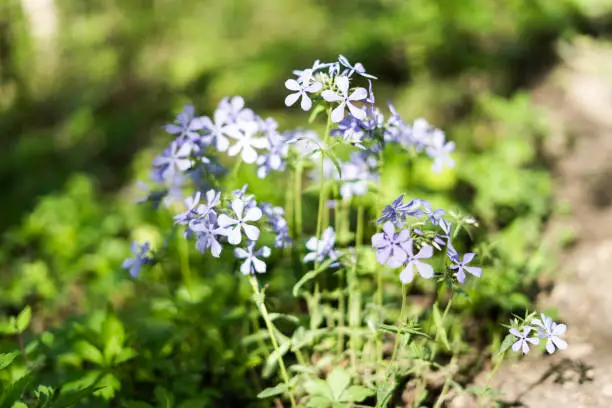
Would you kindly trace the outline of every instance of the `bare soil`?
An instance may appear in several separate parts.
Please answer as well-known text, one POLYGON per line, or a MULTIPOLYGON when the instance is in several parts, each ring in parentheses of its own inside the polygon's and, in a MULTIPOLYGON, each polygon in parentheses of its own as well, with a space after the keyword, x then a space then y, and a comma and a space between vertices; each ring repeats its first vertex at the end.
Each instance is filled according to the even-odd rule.
MULTIPOLYGON (((557 249, 558 267, 552 277, 555 283, 551 292, 539 296, 538 310, 556 309, 562 321, 568 324, 567 338, 570 348, 551 356, 532 353, 525 358, 503 365, 490 384, 503 392, 500 399, 505 407, 556 408, 560 407, 593 408, 612 408, 612 44, 581 39, 559 49, 563 61, 533 93, 534 101, 548 117, 551 133, 545 142, 545 151, 553 164, 555 183, 555 198, 557 205, 571 207, 570 213, 554 215, 548 225, 545 239, 550 240, 557 249), (571 245, 561 246, 558 239, 571 230, 574 236, 571 245)), ((464 394, 455 397, 448 405, 453 408, 475 407, 474 397, 464 394)), ((473 385, 484 385, 490 372, 484 372, 476 377, 473 385)), ((489 401, 488 406, 500 406, 489 401)))

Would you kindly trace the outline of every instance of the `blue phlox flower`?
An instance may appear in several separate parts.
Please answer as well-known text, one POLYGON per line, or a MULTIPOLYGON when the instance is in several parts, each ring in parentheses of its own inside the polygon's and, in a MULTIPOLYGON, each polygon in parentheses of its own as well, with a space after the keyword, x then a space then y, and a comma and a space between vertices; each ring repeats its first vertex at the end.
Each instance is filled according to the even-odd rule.
POLYGON ((187 208, 185 212, 179 214, 174 217, 175 223, 182 224, 186 224, 195 216, 197 216, 200 211, 197 208, 199 205, 201 194, 198 190, 193 197, 187 197, 184 202, 187 208))
POLYGON ((348 68, 341 74, 349 77, 356 73, 361 76, 366 78, 373 79, 378 79, 372 75, 367 73, 363 65, 358 62, 353 65, 351 65, 347 58, 339 54, 338 60, 343 67, 348 68))
POLYGON ((512 346, 512 350, 516 352, 522 350, 523 354, 527 354, 529 351, 529 344, 538 345, 540 340, 536 337, 529 337, 533 329, 533 328, 528 326, 524 327, 522 332, 519 332, 516 328, 512 328, 508 331, 518 339, 512 346))
POLYGON ((345 108, 348 108, 351 114, 362 121, 366 118, 366 114, 364 110, 353 105, 353 102, 361 101, 367 97, 367 89, 360 87, 355 88, 351 94, 349 94, 349 78, 345 76, 337 76, 335 79, 335 83, 338 90, 337 92, 332 90, 324 90, 320 95, 328 102, 339 102, 339 105, 331 112, 331 118, 334 123, 340 122, 345 117, 345 108))
POLYGON ((341 137, 343 141, 357 147, 363 150, 367 149, 362 145, 362 140, 365 135, 364 128, 365 126, 363 122, 351 115, 347 115, 338 123, 338 127, 330 132, 330 135, 341 137))
POLYGON ((325 145, 316 132, 312 130, 297 130, 292 133, 287 142, 290 145, 294 145, 299 153, 301 157, 308 157, 313 160, 315 160, 319 158, 321 154, 320 149, 324 149, 325 145))
MULTIPOLYGON (((334 248, 335 244, 335 232, 332 227, 328 227, 323 233, 320 240, 315 237, 311 237, 306 243, 306 247, 310 252, 304 258, 304 263, 316 261, 320 263, 327 259, 334 261, 338 260, 339 254, 334 248)), ((335 262, 329 266, 334 267, 339 264, 335 262)))
POLYGON ((190 157, 192 150, 192 144, 188 142, 182 144, 180 147, 177 141, 173 141, 168 148, 163 151, 162 154, 154 158, 153 163, 155 167, 159 168, 160 174, 163 179, 172 179, 177 172, 185 172, 190 169, 193 163, 190 157))
POLYGON ((411 145, 415 147, 417 152, 421 151, 430 144, 431 134, 435 129, 434 127, 429 124, 426 119, 421 118, 417 118, 414 122, 412 126, 406 142, 411 145))
POLYGON ((240 243, 242 239, 242 230, 243 230, 248 239, 255 242, 259 237, 260 231, 256 226, 248 224, 246 222, 255 222, 262 218, 262 211, 257 207, 248 208, 245 212, 245 202, 237 198, 232 201, 231 206, 236 218, 232 218, 225 214, 220 214, 218 218, 218 223, 219 227, 224 228, 228 239, 229 243, 236 245, 240 243))
POLYGON ((211 138, 210 142, 215 144, 216 149, 220 152, 225 152, 229 147, 229 140, 228 135, 235 138, 240 137, 241 133, 239 128, 231 122, 228 112, 220 107, 219 106, 213 115, 213 119, 206 117, 202 118, 204 128, 207 132, 207 135, 211 138))
POLYGON ((205 216, 197 219, 190 220, 189 227, 197 236, 196 243, 196 249, 203 254, 210 248, 212 256, 218 258, 222 250, 222 246, 217 237, 226 236, 226 229, 219 227, 216 216, 212 211, 205 216))
POLYGON ((252 164, 257 160, 258 154, 255 149, 264 149, 268 147, 268 140, 264 137, 256 137, 259 132, 259 125, 255 122, 244 122, 240 127, 241 131, 235 134, 231 134, 230 136, 236 139, 236 143, 229 148, 227 152, 229 156, 235 156, 240 153, 243 161, 248 164, 252 164))
POLYGON ((405 267, 400 274, 400 281, 404 284, 412 282, 414 275, 414 270, 416 270, 422 278, 427 279, 434 277, 434 271, 432 266, 420 260, 424 259, 431 258, 433 254, 433 247, 427 245, 423 245, 417 254, 413 254, 413 240, 408 240, 400 245, 407 255, 405 267))
POLYGON ((444 167, 453 168, 455 165, 455 161, 449 155, 455 150, 455 143, 451 141, 445 144, 445 134, 441 130, 437 129, 432 132, 429 143, 426 148, 426 153, 434 160, 432 166, 432 171, 437 172, 435 173, 441 172, 444 167))
POLYGON ((309 68, 302 70, 293 70, 292 73, 298 77, 298 82, 302 82, 302 78, 305 74, 305 73, 309 71, 309 75, 312 75, 319 71, 329 67, 332 64, 328 63, 321 63, 320 60, 316 60, 311 68, 309 68))
POLYGON ((266 273, 266 263, 259 258, 266 258, 270 256, 271 250, 267 246, 263 246, 259 249, 255 251, 255 242, 251 241, 247 243, 246 249, 240 248, 235 248, 234 251, 236 258, 240 259, 244 259, 244 261, 241 265, 240 270, 244 275, 259 273, 266 273))
POLYGON ((377 224, 381 224, 387 221, 389 221, 398 226, 400 226, 405 220, 405 213, 402 211, 403 207, 403 200, 404 194, 402 194, 391 203, 391 204, 384 207, 382 211, 382 216, 377 220, 377 224))
POLYGON ((133 258, 129 258, 124 260, 122 264, 122 269, 128 269, 131 276, 134 278, 138 277, 140 273, 142 265, 144 265, 152 262, 152 259, 147 256, 151 245, 147 242, 141 245, 134 241, 131 245, 131 251, 134 256, 133 258))
POLYGON ((468 265, 473 259, 475 255, 474 253, 465 253, 461 261, 458 254, 452 259, 454 264, 450 266, 450 269, 455 270, 457 279, 461 284, 465 283, 466 273, 467 272, 477 277, 482 277, 482 269, 478 267, 468 266, 468 265))
POLYGON ((259 178, 265 178, 272 170, 277 171, 282 171, 285 167, 285 158, 287 157, 289 146, 283 135, 282 135, 277 132, 267 133, 268 147, 268 152, 263 154, 258 157, 257 162, 258 167, 257 174, 259 178))
POLYGON ((218 108, 225 116, 230 124, 240 124, 246 122, 256 121, 257 117, 251 109, 245 108, 245 100, 240 96, 235 96, 230 98, 228 97, 223 98, 220 102, 218 108))
POLYGON ((204 128, 204 123, 203 118, 194 118, 194 109, 192 105, 186 105, 181 113, 178 114, 176 118, 176 124, 168 124, 164 126, 165 130, 170 134, 177 135, 181 138, 185 138, 190 140, 193 142, 197 142, 200 140, 201 136, 199 132, 204 128))
MULTIPOLYGON (((447 213, 442 209, 432 210, 431 204, 426 200, 420 200, 420 205, 423 210, 423 213, 428 216, 428 219, 433 225, 442 227, 443 221, 447 221, 442 217, 447 213)), ((450 226, 451 225, 445 222, 443 230, 449 230, 450 226)))
POLYGON ((283 248, 291 244, 292 240, 289 235, 289 227, 284 215, 284 209, 281 207, 273 206, 269 203, 261 203, 260 208, 263 214, 268 220, 268 224, 276 235, 275 240, 275 247, 279 248, 283 248))
POLYGON ((313 105, 308 93, 314 93, 318 92, 323 88, 323 84, 313 79, 311 70, 305 70, 298 80, 292 79, 286 80, 285 87, 289 90, 295 92, 288 95, 285 99, 285 105, 289 107, 293 105, 301 96, 301 109, 304 111, 309 111, 313 105))
POLYGON ((377 173, 374 173, 366 160, 358 154, 353 153, 349 162, 342 163, 341 166, 342 171, 341 180, 342 184, 340 188, 340 195, 346 200, 350 199, 354 196, 364 196, 368 191, 368 186, 370 182, 375 182, 379 179, 377 173))
POLYGON ((539 327, 538 334, 541 339, 547 339, 546 345, 546 349, 549 354, 553 354, 556 349, 563 350, 567 349, 568 345, 566 341, 560 338, 560 336, 564 335, 567 329, 566 324, 558 324, 552 321, 552 319, 541 312, 541 319, 535 319, 531 322, 535 325, 539 327))
POLYGON ((375 234, 371 237, 372 248, 376 250, 376 257, 381 266, 386 264, 393 268, 399 268, 407 259, 407 254, 402 245, 410 240, 410 231, 407 229, 400 230, 397 234, 395 226, 392 222, 388 221, 383 224, 383 231, 375 234))

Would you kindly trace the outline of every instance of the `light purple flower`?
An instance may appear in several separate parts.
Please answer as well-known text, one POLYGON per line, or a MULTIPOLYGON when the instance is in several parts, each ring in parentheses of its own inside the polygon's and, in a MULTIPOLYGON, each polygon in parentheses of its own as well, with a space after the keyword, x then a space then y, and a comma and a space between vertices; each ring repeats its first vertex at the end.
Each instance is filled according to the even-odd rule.
POLYGON ((558 324, 552 321, 552 319, 541 312, 542 320, 534 319, 532 323, 539 327, 539 337, 543 339, 547 339, 546 347, 547 353, 552 354, 556 349, 565 350, 568 346, 567 342, 559 337, 566 333, 567 327, 565 324, 558 324))
POLYGON ((349 96, 349 78, 345 76, 339 76, 334 80, 339 91, 326 90, 321 93, 322 97, 328 102, 340 102, 340 104, 332 111, 331 116, 332 121, 336 123, 340 122, 345 117, 345 108, 348 107, 350 113, 358 119, 363 120, 367 119, 365 111, 354 106, 352 102, 363 100, 368 96, 366 88, 359 87, 355 88, 349 96))
POLYGON ((402 244, 408 242, 410 239, 410 231, 405 229, 396 234, 395 225, 391 222, 385 222, 383 225, 383 232, 377 233, 373 235, 371 240, 373 249, 376 249, 376 258, 381 265, 387 264, 393 268, 399 268, 407 259, 407 254, 402 247, 402 244))
POLYGON ((179 137, 183 137, 195 142, 200 139, 200 135, 198 131, 204 129, 204 122, 203 118, 194 118, 194 107, 191 105, 186 105, 181 113, 177 114, 176 121, 179 124, 168 124, 164 126, 165 130, 170 134, 179 134, 179 137))
MULTIPOLYGON (((306 248, 311 251, 304 258, 304 263, 315 261, 322 263, 327 257, 333 261, 337 260, 339 254, 334 250, 335 242, 335 232, 332 227, 328 227, 323 233, 320 240, 315 237, 311 237, 306 244, 306 248)), ((335 264, 330 265, 334 266, 335 264)))
POLYGON ((478 267, 468 266, 467 264, 471 262, 476 254, 473 253, 465 253, 462 260, 459 259, 458 253, 453 260, 454 264, 450 266, 450 269, 456 270, 456 276, 458 281, 463 284, 465 281, 466 276, 465 271, 477 277, 481 277, 482 273, 482 269, 478 267))
POLYGON ((533 328, 528 326, 523 328, 523 333, 519 332, 516 328, 512 328, 509 330, 510 334, 511 334, 518 338, 516 342, 512 346, 512 350, 516 352, 522 350, 523 354, 527 354, 529 351, 529 343, 535 345, 539 345, 539 338, 535 337, 528 337, 533 329, 533 328))
POLYGON ((244 212, 245 203, 239 199, 234 199, 232 202, 232 207, 236 218, 232 218, 224 214, 219 215, 218 222, 219 227, 224 228, 228 238, 228 242, 234 245, 240 244, 242 237, 241 230, 244 230, 245 234, 250 241, 255 241, 259 238, 260 230, 255 226, 247 224, 247 222, 254 222, 259 220, 262 216, 262 211, 256 207, 249 208, 244 212))
POLYGON ((285 83, 286 88, 295 92, 288 95, 285 99, 285 105, 289 107, 292 106, 301 96, 301 108, 304 112, 310 110, 312 106, 312 102, 307 93, 315 93, 320 91, 323 86, 320 82, 316 81, 313 82, 311 70, 304 70, 297 82, 295 79, 288 79, 285 83))
POLYGON ((244 107, 245 103, 244 99, 240 96, 235 96, 230 98, 228 97, 223 98, 220 102, 218 108, 226 117, 229 123, 234 124, 238 124, 246 122, 255 121, 256 117, 255 113, 250 109, 244 107))
POLYGON ((266 245, 254 252, 255 242, 251 241, 247 244, 246 249, 240 248, 235 248, 234 253, 238 259, 244 259, 244 262, 241 264, 240 271, 245 275, 257 273, 266 273, 266 263, 258 258, 268 258, 271 252, 266 245))
POLYGON ((441 130, 435 129, 432 133, 428 144, 426 148, 426 152, 430 157, 434 159, 432 166, 432 171, 438 173, 442 171, 443 167, 453 168, 455 165, 455 161, 449 155, 455 150, 455 143, 451 141, 452 142, 445 143, 445 134, 441 130))
POLYGON ((189 224, 189 228, 196 233, 197 237, 196 242, 196 249, 203 254, 209 249, 210 249, 213 256, 218 258, 222 250, 222 246, 216 237, 221 236, 226 236, 226 229, 220 227, 217 223, 217 216, 211 211, 207 216, 197 219, 191 220, 189 224))
POLYGON ((275 207, 268 203, 261 203, 260 207, 265 217, 268 218, 268 223, 276 235, 275 240, 275 247, 279 248, 283 248, 291 244, 292 240, 289 235, 289 227, 284 215, 284 211, 282 207, 275 207))
POLYGON ((154 166, 159 168, 162 178, 167 180, 172 179, 177 172, 186 172, 192 165, 192 160, 189 158, 192 151, 192 143, 186 142, 179 146, 178 141, 173 141, 167 149, 160 155, 154 158, 153 163, 154 166))
POLYGON ((241 157, 244 162, 248 164, 254 163, 257 159, 257 152, 254 148, 263 149, 269 145, 267 139, 263 137, 256 137, 256 135, 259 131, 259 125, 255 122, 245 122, 240 128, 241 132, 229 135, 238 141, 228 149, 228 156, 235 156, 239 153, 241 153, 241 157))
POLYGON ((263 154, 258 157, 257 162, 258 166, 257 175, 260 178, 265 178, 272 170, 279 171, 283 170, 285 167, 285 159, 288 153, 289 147, 284 136, 275 131, 267 133, 268 147, 268 153, 263 154))
POLYGON ((213 116, 213 120, 207 117, 203 117, 203 125, 214 143, 218 151, 225 152, 228 148, 230 143, 229 142, 228 136, 236 137, 240 137, 241 135, 240 129, 231 123, 228 112, 219 107, 215 112, 213 116))
POLYGON ((433 247, 424 244, 416 255, 413 254, 413 240, 409 240, 401 245, 407 256, 406 266, 405 267, 400 274, 400 281, 404 284, 412 282, 415 268, 420 276, 426 279, 432 278, 434 275, 434 271, 432 266, 420 260, 423 259, 431 258, 433 254, 433 247))
POLYGON ((122 264, 122 269, 128 269, 131 276, 135 278, 139 276, 142 265, 144 265, 151 262, 153 260, 147 256, 147 252, 148 254, 151 245, 147 242, 141 245, 134 241, 131 245, 131 251, 135 257, 131 258, 125 259, 122 264))
POLYGON ((187 208, 185 212, 179 214, 174 217, 175 223, 184 224, 188 223, 193 216, 198 214, 197 208, 199 204, 201 194, 198 190, 193 197, 187 197, 184 202, 187 208))
POLYGON ((366 78, 373 79, 378 79, 372 75, 367 73, 363 65, 358 62, 353 65, 351 65, 347 58, 342 55, 339 55, 338 59, 339 63, 348 69, 341 74, 350 77, 353 73, 357 73, 357 74, 366 78))

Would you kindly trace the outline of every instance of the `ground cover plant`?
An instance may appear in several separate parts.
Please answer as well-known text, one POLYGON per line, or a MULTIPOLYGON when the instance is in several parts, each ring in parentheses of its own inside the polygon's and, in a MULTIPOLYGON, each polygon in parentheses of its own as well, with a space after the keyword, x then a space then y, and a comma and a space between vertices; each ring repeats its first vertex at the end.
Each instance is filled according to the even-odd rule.
MULTIPOLYGON (((228 395, 232 387, 247 388, 264 401, 269 398, 293 406, 383 406, 400 404, 402 387, 409 381, 415 386, 411 406, 442 406, 450 391, 462 389, 453 370, 466 347, 464 322, 454 317, 453 308, 469 308, 471 281, 491 269, 497 253, 480 263, 471 234, 480 222, 450 201, 445 210, 431 206, 429 199, 407 196, 419 185, 414 175, 423 164, 434 173, 456 164, 452 156, 455 146, 444 133, 421 118, 407 123, 391 104, 385 116, 374 98, 375 77, 340 55, 339 60, 293 72, 297 78, 286 80, 286 104, 310 112, 309 124, 325 121, 323 133, 304 129, 281 131, 274 118, 263 119, 247 107, 241 97, 224 98, 210 117, 196 115, 189 105, 164 130, 174 138, 154 160, 151 183, 141 185, 144 197, 139 201, 161 211, 149 215, 160 228, 154 244, 141 239, 131 244, 132 255, 121 264, 134 280, 133 291, 152 300, 131 316, 121 316, 115 308, 130 310, 130 301, 120 300, 74 324, 66 338, 47 332, 24 346, 22 335, 32 315, 28 307, 5 324, 4 333, 18 336, 17 349, 2 355, 8 373, 3 383, 7 407, 16 401, 41 406, 65 406, 87 397, 92 404, 114 401, 129 406, 150 406, 152 400, 163 406, 203 406, 218 403, 244 403, 240 396, 228 395), (407 192, 385 201, 384 160, 402 160, 407 192), (84 378, 74 369, 65 383, 32 387, 33 377, 45 385, 54 373, 43 368, 57 363, 57 367, 88 368, 84 378), (271 180, 278 203, 261 202, 244 178, 271 180), (207 258, 205 271, 194 270, 190 260, 207 258), (303 203, 312 200, 314 212, 307 215, 303 203), (431 376, 442 374, 440 386, 430 384, 431 376), (212 386, 215 382, 226 383, 217 394, 212 386), (120 397, 131 387, 130 400, 120 397), (205 316, 204 322, 193 322, 194 316, 205 316), (419 295, 424 302, 414 305, 419 295)), ((544 315, 514 320, 496 358, 496 368, 509 348, 526 353, 543 338, 549 353, 567 346, 560 337, 566 330, 544 315)), ((487 403, 491 389, 470 389, 487 403)), ((33 276, 47 273, 39 265, 33 276)), ((110 226, 110 236, 123 228, 110 226)))

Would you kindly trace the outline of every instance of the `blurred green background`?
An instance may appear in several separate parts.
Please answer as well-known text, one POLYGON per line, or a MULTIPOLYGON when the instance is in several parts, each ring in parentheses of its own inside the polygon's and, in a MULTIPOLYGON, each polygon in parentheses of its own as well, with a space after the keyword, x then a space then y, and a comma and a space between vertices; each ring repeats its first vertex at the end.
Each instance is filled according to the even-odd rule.
MULTIPOLYGON (((457 168, 440 176, 430 176, 427 163, 416 166, 411 191, 476 215, 481 223, 480 240, 496 245, 483 255, 491 279, 481 282, 470 311, 494 322, 496 313, 527 306, 536 276, 546 268, 546 252, 540 245, 541 228, 551 211, 551 181, 539 146, 548 126, 532 103, 529 92, 557 62, 556 46, 579 35, 606 37, 612 33, 612 3, 603 0, 133 0, 0 0, 0 183, 2 190, 0 269, 0 316, 12 315, 29 303, 35 310, 33 332, 67 328, 66 318, 99 321, 98 313, 110 304, 119 310, 129 303, 136 310, 122 318, 126 326, 146 314, 134 305, 138 293, 119 267, 133 238, 161 243, 160 224, 170 227, 170 214, 161 215, 134 205, 134 181, 145 178, 153 156, 170 140, 161 130, 187 102, 195 105, 197 113, 210 115, 223 96, 241 95, 260 116, 273 116, 285 127, 307 126, 305 115, 284 108, 285 82, 292 70, 308 66, 316 59, 333 60, 340 54, 364 64, 367 70, 380 78, 375 84, 378 103, 390 99, 407 122, 422 116, 446 131, 449 138, 457 142, 457 168)), ((222 305, 234 302, 232 277, 216 276, 201 290, 219 294, 215 305, 202 309, 212 320, 186 337, 219 331, 209 347, 220 352, 231 351, 215 318, 226 319, 222 305)), ((385 172, 390 198, 407 184, 403 161, 391 159, 385 172)), ((77 356, 52 361, 51 378, 60 371, 71 379, 67 366, 81 367, 77 356)), ((219 380, 245 374, 211 371, 209 383, 230 390, 234 385, 219 380)), ((121 374, 145 382, 158 380, 132 367, 121 374)), ((167 384, 178 400, 188 400, 189 391, 167 384)), ((131 398, 139 399, 138 385, 132 385, 131 398)), ((250 187, 270 191, 263 181, 250 187)), ((219 357, 239 361, 240 353, 219 357)), ((193 358, 189 350, 181 350, 182 358, 193 358)), ((210 348, 197 351, 209 357, 210 348)))

